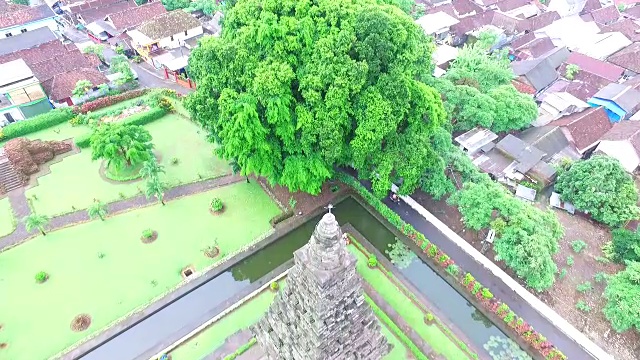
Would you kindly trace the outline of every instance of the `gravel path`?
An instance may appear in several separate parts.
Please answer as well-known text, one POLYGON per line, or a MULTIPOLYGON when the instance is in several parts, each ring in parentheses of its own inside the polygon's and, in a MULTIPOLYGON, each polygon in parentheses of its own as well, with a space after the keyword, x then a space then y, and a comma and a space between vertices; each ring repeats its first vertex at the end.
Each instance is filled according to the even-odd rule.
MULTIPOLYGON (((17 229, 9 235, 0 238, 0 251, 10 248, 34 237, 38 234, 37 230, 30 233, 25 230, 23 219, 32 213, 23 189, 18 189, 8 194, 17 222, 17 229)), ((165 194, 165 203, 186 196, 197 194, 245 180, 244 176, 232 175, 227 175, 218 178, 200 181, 188 184, 180 185, 167 190, 165 194)), ((108 212, 109 216, 111 216, 134 209, 152 204, 157 202, 156 198, 148 199, 143 195, 139 195, 131 198, 117 201, 107 204, 108 212)), ((58 216, 52 218, 46 228, 46 230, 51 231, 85 222, 90 220, 87 213, 86 209, 58 216)))

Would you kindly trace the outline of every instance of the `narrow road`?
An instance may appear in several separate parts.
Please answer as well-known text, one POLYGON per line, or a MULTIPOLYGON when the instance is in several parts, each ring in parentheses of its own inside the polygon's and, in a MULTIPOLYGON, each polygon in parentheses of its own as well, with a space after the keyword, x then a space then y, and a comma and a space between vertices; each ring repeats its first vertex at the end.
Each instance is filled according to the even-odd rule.
MULTIPOLYGON (((579 359, 584 360, 592 358, 587 352, 535 310, 509 287, 487 269, 473 259, 457 246, 434 225, 428 221, 404 202, 396 203, 387 197, 383 201, 386 205, 398 214, 404 221, 408 223, 446 253, 465 271, 471 272, 478 281, 490 289, 495 296, 510 307, 514 312, 523 318, 560 350, 570 359, 579 359)), ((368 184, 364 184, 369 188, 368 184)))

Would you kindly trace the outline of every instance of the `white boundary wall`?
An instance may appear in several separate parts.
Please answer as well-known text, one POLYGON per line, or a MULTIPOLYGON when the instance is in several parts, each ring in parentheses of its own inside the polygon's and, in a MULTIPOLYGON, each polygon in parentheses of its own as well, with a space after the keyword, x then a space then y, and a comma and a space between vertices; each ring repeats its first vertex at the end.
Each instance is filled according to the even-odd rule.
MULTIPOLYGON (((431 213, 409 196, 398 196, 405 202, 439 230, 460 248, 468 254, 477 262, 492 272, 493 275, 499 278, 516 293, 527 302, 539 313, 557 328, 573 340, 595 359, 602 360, 613 360, 615 359, 568 322, 552 309, 523 287, 501 269, 472 246, 431 213)), ((392 191, 397 192, 398 188, 396 185, 392 185, 392 191)), ((552 343, 554 339, 549 339, 552 343)))

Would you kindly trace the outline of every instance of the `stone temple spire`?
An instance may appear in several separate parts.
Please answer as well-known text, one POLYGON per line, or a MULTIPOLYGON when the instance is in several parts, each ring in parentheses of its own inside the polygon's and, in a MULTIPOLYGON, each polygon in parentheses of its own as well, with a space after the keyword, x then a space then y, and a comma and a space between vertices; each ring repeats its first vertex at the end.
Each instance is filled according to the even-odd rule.
POLYGON ((308 244, 294 253, 295 264, 287 276, 287 285, 281 290, 265 316, 251 329, 269 359, 298 360, 379 360, 390 351, 389 345, 380 332, 380 327, 374 314, 365 301, 360 277, 355 270, 356 258, 347 251, 338 223, 332 213, 326 213, 317 225, 308 244))

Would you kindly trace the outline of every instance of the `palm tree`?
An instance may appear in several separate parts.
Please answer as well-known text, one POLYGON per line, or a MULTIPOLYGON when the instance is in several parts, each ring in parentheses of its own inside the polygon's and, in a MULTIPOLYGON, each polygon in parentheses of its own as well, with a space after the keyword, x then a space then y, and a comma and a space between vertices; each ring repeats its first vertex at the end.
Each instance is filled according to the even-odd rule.
POLYGON ((95 200, 93 204, 89 207, 87 211, 90 218, 91 219, 95 219, 93 218, 99 217, 101 221, 104 221, 107 213, 107 205, 98 200, 95 200))
POLYGON ((146 184, 145 194, 148 199, 154 196, 160 201, 163 206, 165 205, 164 198, 164 193, 166 189, 163 183, 159 180, 157 176, 154 176, 149 178, 146 184))
POLYGON ((40 215, 33 213, 24 218, 25 227, 28 232, 30 232, 35 229, 38 229, 42 235, 46 235, 44 228, 49 222, 49 218, 44 215, 40 215))
POLYGON ((160 173, 165 173, 164 167, 157 162, 156 158, 152 156, 149 160, 145 161, 140 171, 140 175, 144 178, 149 179, 155 177, 157 178, 160 173))

